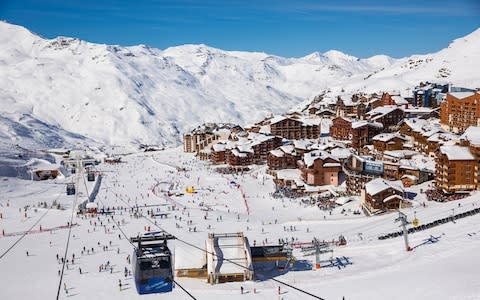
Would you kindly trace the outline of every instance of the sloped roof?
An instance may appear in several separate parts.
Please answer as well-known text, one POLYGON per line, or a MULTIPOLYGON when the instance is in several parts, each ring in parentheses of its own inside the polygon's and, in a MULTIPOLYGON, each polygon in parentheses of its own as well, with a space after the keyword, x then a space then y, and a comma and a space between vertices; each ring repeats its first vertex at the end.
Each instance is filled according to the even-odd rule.
POLYGON ((473 160, 475 159, 470 150, 468 147, 464 147, 456 145, 445 145, 440 147, 440 151, 441 153, 447 155, 448 160, 473 160))
POLYGON ((212 146, 212 147, 215 152, 225 151, 227 146, 225 143, 217 143, 212 146))
POLYGON ((403 135, 396 133, 381 133, 383 134, 379 134, 373 137, 372 140, 377 141, 387 142, 397 137, 405 141, 406 139, 403 135))
POLYGON ((366 115, 371 116, 373 121, 374 120, 377 119, 386 115, 394 111, 395 110, 400 109, 396 106, 380 106, 366 113, 366 115))
POLYGON ((278 149, 274 149, 276 150, 271 150, 270 153, 271 154, 277 157, 282 157, 284 156, 284 152, 278 149))
POLYGON ((403 192, 403 184, 399 181, 388 181, 384 179, 380 178, 376 178, 365 184, 365 192, 372 196, 390 188, 392 188, 398 191, 403 192))
POLYGON ((296 154, 295 147, 294 145, 284 145, 280 147, 280 150, 287 154, 295 155, 296 154))
POLYGON ((338 162, 339 161, 335 158, 331 157, 329 153, 321 150, 315 150, 304 154, 304 161, 306 166, 308 167, 312 166, 315 160, 319 159, 326 160, 324 159, 330 158, 338 162))
POLYGON ((475 92, 450 92, 452 93, 447 93, 450 95, 460 100, 471 96, 475 94, 475 92))
POLYGON ((352 129, 359 128, 365 126, 369 126, 379 128, 383 128, 383 124, 382 124, 378 122, 370 122, 366 120, 359 120, 361 121, 352 122, 352 129))
POLYGON ((452 133, 448 132, 437 132, 430 136, 427 140, 429 142, 434 142, 445 143, 450 141, 454 141, 458 139, 458 136, 452 133))
POLYGON ((471 144, 478 145, 480 145, 480 127, 473 126, 469 126, 465 131, 460 137, 460 139, 468 140, 471 144))

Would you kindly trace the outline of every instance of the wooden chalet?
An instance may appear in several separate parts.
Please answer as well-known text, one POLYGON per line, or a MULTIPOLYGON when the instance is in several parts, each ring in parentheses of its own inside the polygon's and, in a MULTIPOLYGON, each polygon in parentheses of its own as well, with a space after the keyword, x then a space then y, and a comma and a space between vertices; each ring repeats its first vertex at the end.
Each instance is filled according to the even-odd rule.
POLYGON ((404 119, 405 114, 403 110, 395 106, 381 106, 383 107, 378 107, 366 113, 367 119, 376 122, 383 124, 384 131, 388 132, 392 132, 398 130, 398 126, 400 122, 404 119))
POLYGON ((403 201, 404 191, 402 183, 398 181, 388 181, 382 178, 376 178, 365 184, 365 187, 362 191, 361 200, 363 208, 367 210, 370 214, 374 214, 391 210, 396 210, 400 207, 400 203, 403 201))
POLYGON ((379 152, 397 150, 401 150, 403 149, 403 145, 407 140, 405 137, 400 134, 394 133, 383 133, 378 135, 377 135, 372 138, 374 148, 379 152))
POLYGON ((340 140, 351 140, 352 138, 352 120, 344 117, 337 117, 332 120, 332 124, 330 127, 330 135, 333 139, 340 140))
POLYGON ((267 163, 269 170, 289 169, 293 169, 297 167, 297 162, 301 157, 295 149, 294 145, 286 145, 278 148, 274 150, 271 150, 267 156, 267 163))
POLYGON ((363 120, 361 121, 357 121, 352 123, 352 147, 358 151, 362 151, 363 147, 372 143, 373 137, 380 133, 383 129, 383 125, 381 123, 373 122, 363 120))

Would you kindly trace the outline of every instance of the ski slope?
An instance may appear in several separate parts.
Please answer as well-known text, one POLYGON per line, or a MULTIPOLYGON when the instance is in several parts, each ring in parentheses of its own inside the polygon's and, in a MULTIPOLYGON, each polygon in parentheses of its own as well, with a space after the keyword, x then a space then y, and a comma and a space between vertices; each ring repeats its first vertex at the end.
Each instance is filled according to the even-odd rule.
MULTIPOLYGON (((138 206, 144 211, 151 209, 169 215, 166 219, 155 218, 159 227, 177 236, 179 240, 169 242, 171 250, 179 255, 198 255, 198 251, 181 241, 203 248, 209 232, 226 233, 243 231, 251 244, 276 244, 279 238, 309 242, 315 237, 321 240, 337 239, 340 234, 346 237, 348 245, 334 248, 333 257, 347 257, 353 263, 343 268, 327 267, 316 270, 298 267, 314 263, 314 256, 303 256, 300 251, 294 251, 297 261, 297 268, 275 278, 325 299, 437 299, 480 299, 480 283, 477 277, 480 266, 480 215, 475 215, 409 235, 410 244, 415 250, 405 252, 403 237, 381 241, 376 238, 380 234, 398 230, 399 224, 394 222, 397 213, 373 217, 358 216, 348 211, 358 209, 358 200, 332 210, 332 214, 304 204, 297 200, 272 198, 273 184, 269 178, 264 179, 262 168, 236 176, 217 173, 204 163, 176 148, 158 152, 132 154, 123 158, 124 164, 97 166, 104 176, 96 201, 100 207, 117 207, 138 206), (190 194, 184 192, 187 186, 194 186, 198 193, 190 194), (439 238, 437 243, 425 243, 431 235, 439 238), (250 209, 250 215, 246 211, 242 191, 244 192, 250 209), (179 196, 167 196, 166 190, 179 191, 179 196)), ((56 260, 56 254, 64 255, 69 230, 58 228, 69 223, 74 203, 74 197, 65 195, 65 182, 71 182, 69 177, 51 181, 34 182, 11 177, 1 177, 0 182, 0 228, 8 235, 0 237, 0 274, 2 299, 55 299, 59 285, 61 264, 56 260), (50 202, 57 200, 65 210, 37 208, 39 202, 50 202), (34 232, 27 235, 5 253, 21 236, 8 233, 26 231, 33 226, 34 232)), ((170 294, 138 296, 131 276, 124 277, 124 267, 131 269, 126 257, 132 254, 132 247, 111 220, 103 216, 92 218, 74 215, 69 247, 67 255, 69 261, 75 253, 75 262, 65 269, 63 279, 68 292, 61 286, 59 299, 190 299, 178 286, 170 294), (99 272, 99 266, 108 262, 114 269, 99 272), (123 283, 121 292, 118 286, 119 278, 123 283), (85 245, 87 252, 81 253, 85 245)), ((176 278, 196 299, 210 299, 213 295, 219 299, 310 299, 307 295, 282 285, 278 296, 278 283, 270 280, 210 285, 205 280, 176 278), (246 293, 239 294, 241 285, 246 293)), ((401 210, 412 220, 415 212, 421 224, 443 217, 480 206, 478 192, 465 199, 448 203, 426 202, 426 208, 421 205, 426 200, 420 189, 426 190, 429 182, 408 190, 417 193, 412 208, 401 210)), ((154 230, 154 225, 146 219, 133 217, 129 210, 119 209, 113 218, 127 236, 135 236, 149 226, 154 230)), ((86 198, 85 186, 81 185, 79 201, 86 198)), ((330 255, 324 254, 320 259, 328 259, 330 255)))

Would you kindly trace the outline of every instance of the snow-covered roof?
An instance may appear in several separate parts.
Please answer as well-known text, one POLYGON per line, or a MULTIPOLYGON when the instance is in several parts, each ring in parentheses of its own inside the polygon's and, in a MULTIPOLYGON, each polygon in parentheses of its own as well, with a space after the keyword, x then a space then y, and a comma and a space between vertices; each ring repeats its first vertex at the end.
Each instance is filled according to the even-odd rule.
POLYGON ((410 174, 406 174, 402 176, 401 179, 409 179, 413 181, 417 181, 419 179, 415 176, 410 174))
POLYGON ((430 136, 427 140, 429 142, 437 142, 443 144, 444 144, 450 141, 454 142, 455 141, 458 139, 458 136, 453 133, 447 132, 437 132, 430 136))
POLYGON ((284 145, 280 147, 280 150, 287 154, 294 155, 296 154, 295 147, 296 146, 289 144, 291 145, 284 145))
POLYGON ((330 155, 328 152, 320 150, 315 150, 304 154, 304 161, 306 166, 308 167, 312 166, 315 160, 320 159, 325 160, 326 158, 330 158, 336 161, 338 161, 338 160, 330 156, 330 155))
POLYGON ((402 197, 396 194, 392 194, 394 195, 391 195, 383 199, 384 204, 385 203, 392 200, 400 198, 398 199, 402 199, 402 197))
POLYGON ((215 152, 218 152, 225 151, 227 146, 225 143, 216 143, 215 145, 214 143, 212 147, 215 152))
POLYGON ((341 164, 339 163, 324 163, 323 166, 324 167, 326 168, 331 167, 341 167, 341 164))
POLYGON ((250 153, 254 153, 254 151, 252 147, 251 148, 252 144, 253 143, 248 143, 244 144, 237 144, 237 147, 236 147, 239 151, 244 153, 246 152, 250 153))
POLYGON ((236 149, 232 149, 231 151, 232 155, 239 157, 247 157, 247 154, 243 152, 240 152, 236 149))
POLYGON ((434 109, 427 107, 411 107, 409 108, 404 108, 403 110, 407 113, 427 114, 430 113, 435 110, 436 109, 434 109))
POLYGON ((480 127, 473 126, 469 126, 465 131, 460 137, 460 139, 468 140, 471 144, 476 145, 480 145, 480 127))
POLYGON ((293 143, 295 148, 298 149, 306 150, 310 148, 313 143, 311 141, 305 140, 294 140, 293 143))
POLYGON ((321 124, 321 120, 323 119, 317 118, 303 118, 299 120, 302 122, 302 126, 319 126, 321 124))
POLYGON ((348 158, 351 154, 351 150, 348 148, 335 148, 330 151, 331 152, 331 156, 337 159, 344 159, 348 158))
POLYGON ((414 161, 406 159, 401 159, 399 163, 399 168, 413 170, 418 170, 418 168, 414 161))
POLYGON ((267 134, 271 134, 271 131, 270 126, 266 125, 262 125, 264 126, 260 126, 259 131, 259 133, 265 134, 269 135, 267 134))
POLYGON ((419 133, 423 136, 427 138, 438 132, 445 132, 438 123, 432 123, 431 121, 422 119, 414 118, 412 119, 405 119, 404 122, 405 123, 412 129, 412 131, 419 133))
POLYGON ((284 156, 284 152, 279 149, 274 149, 276 150, 271 150, 270 153, 271 154, 277 157, 282 157, 284 156))
POLYGON ((464 147, 456 145, 445 145, 440 147, 440 151, 441 153, 447 155, 448 160, 473 160, 475 159, 470 150, 468 147, 464 147))
POLYGON ((406 139, 403 135, 396 133, 381 133, 383 134, 379 134, 373 137, 372 140, 377 141, 387 142, 397 137, 405 141, 406 139))
POLYGON ((392 95, 392 99, 396 102, 394 103, 398 105, 403 105, 408 104, 408 101, 404 98, 398 95, 394 95, 393 97, 392 95))
POLYGON ((398 191, 403 192, 403 184, 399 181, 388 181, 382 178, 376 178, 365 184, 365 191, 370 195, 375 195, 381 192, 390 188, 392 188, 398 191))
POLYGON ((275 116, 270 120, 270 124, 274 124, 287 119, 287 117, 283 116, 275 116))
POLYGON ((375 120, 384 116, 399 108, 396 106, 380 106, 366 113, 366 115, 371 117, 371 120, 375 120))
POLYGON ((365 126, 369 126, 379 128, 383 128, 383 124, 382 124, 378 122, 372 122, 365 120, 362 120, 358 121, 352 122, 352 129, 354 129, 359 128, 365 126))
POLYGON ((349 202, 354 201, 354 198, 352 197, 339 197, 335 199, 335 203, 341 205, 343 205, 349 202))
POLYGON ((460 100, 465 98, 468 97, 469 97, 475 94, 475 92, 452 92, 448 94, 460 100))

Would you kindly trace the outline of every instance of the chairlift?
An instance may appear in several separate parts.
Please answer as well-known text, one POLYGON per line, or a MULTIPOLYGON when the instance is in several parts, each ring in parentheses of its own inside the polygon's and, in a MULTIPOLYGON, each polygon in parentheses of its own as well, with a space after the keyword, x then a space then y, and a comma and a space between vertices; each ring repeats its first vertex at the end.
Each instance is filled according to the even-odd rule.
POLYGON ((87 176, 87 180, 90 181, 95 181, 95 173, 92 171, 88 171, 87 176))
POLYGON ((67 183, 66 191, 67 195, 75 195, 76 192, 75 185, 74 183, 67 183))

